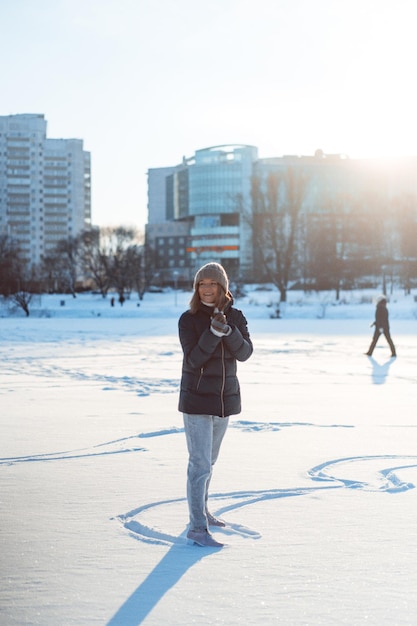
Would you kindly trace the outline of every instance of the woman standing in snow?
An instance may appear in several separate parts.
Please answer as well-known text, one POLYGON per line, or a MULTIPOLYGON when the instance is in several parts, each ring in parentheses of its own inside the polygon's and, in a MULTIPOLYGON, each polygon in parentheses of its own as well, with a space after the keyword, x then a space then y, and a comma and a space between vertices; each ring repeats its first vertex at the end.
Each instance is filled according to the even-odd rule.
POLYGON ((190 309, 182 314, 179 320, 179 337, 183 352, 183 361, 179 403, 179 409, 183 414, 186 439, 189 456, 187 475, 187 496, 190 518, 188 539, 201 546, 219 547, 223 545, 215 540, 209 532, 209 526, 226 526, 223 521, 214 517, 207 509, 208 492, 213 466, 217 460, 221 444, 227 428, 230 415, 237 414, 241 411, 240 389, 237 374, 237 361, 245 361, 251 356, 253 349, 245 317, 241 311, 233 307, 233 299, 229 291, 229 280, 223 267, 217 263, 208 263, 198 270, 194 279, 194 293, 190 302, 190 309))
POLYGON ((389 318, 386 297, 381 295, 378 299, 375 314, 375 320, 371 326, 371 327, 375 327, 373 338, 370 346, 368 350, 365 354, 368 356, 372 356, 373 351, 381 334, 384 334, 391 350, 391 356, 396 358, 396 350, 390 334, 389 325, 389 318))

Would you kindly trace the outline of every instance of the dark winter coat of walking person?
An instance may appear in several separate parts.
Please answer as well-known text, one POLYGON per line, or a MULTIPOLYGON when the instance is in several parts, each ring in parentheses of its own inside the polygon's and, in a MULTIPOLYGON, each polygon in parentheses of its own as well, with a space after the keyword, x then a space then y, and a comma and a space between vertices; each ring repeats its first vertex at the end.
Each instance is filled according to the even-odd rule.
POLYGON ((390 334, 389 321, 389 316, 387 306, 387 301, 385 296, 378 297, 375 315, 375 320, 371 326, 371 327, 375 327, 374 333, 371 344, 368 350, 365 354, 368 356, 372 356, 375 347, 382 333, 385 337, 391 350, 391 356, 396 358, 396 350, 390 334))
POLYGON ((251 355, 253 350, 246 319, 241 311, 233 306, 233 299, 230 293, 228 276, 221 265, 213 262, 205 265, 198 270, 194 279, 194 292, 190 302, 190 309, 183 313, 179 320, 179 337, 183 352, 182 374, 178 409, 183 413, 185 433, 188 451, 187 494, 190 522, 187 537, 191 542, 203 546, 220 547, 224 544, 215 540, 209 530, 210 526, 224 527, 225 523, 211 514, 208 509, 208 491, 214 465, 217 459, 222 441, 228 426, 229 416, 240 413, 241 409, 240 385, 237 376, 237 361, 246 361, 251 355))

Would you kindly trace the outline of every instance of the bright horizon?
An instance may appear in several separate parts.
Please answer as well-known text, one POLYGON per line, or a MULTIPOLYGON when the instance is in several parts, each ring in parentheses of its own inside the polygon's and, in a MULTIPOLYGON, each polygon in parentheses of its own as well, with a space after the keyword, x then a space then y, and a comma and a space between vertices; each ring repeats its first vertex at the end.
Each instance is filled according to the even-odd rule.
POLYGON ((201 148, 225 144, 250 144, 257 147, 260 159, 287 154, 312 155, 318 148, 327 153, 343 153, 352 158, 417 156, 417 131, 415 121, 417 95, 414 85, 414 61, 417 55, 414 0, 257 0, 214 0, 210 3, 194 0, 67 0, 17 0, 11 4, 4 0, 0 5, 2 25, 1 58, 2 92, 0 115, 43 113, 47 122, 47 137, 81 138, 92 157, 92 216, 94 225, 133 224, 141 228, 147 221, 147 169, 175 165, 201 148))

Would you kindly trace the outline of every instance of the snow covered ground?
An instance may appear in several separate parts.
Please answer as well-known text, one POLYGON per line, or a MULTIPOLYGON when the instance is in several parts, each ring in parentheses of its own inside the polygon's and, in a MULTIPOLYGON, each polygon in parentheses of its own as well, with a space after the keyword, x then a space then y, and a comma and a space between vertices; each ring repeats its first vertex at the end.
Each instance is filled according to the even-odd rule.
POLYGON ((186 544, 187 505, 185 500, 186 448, 177 399, 182 356, 177 337, 177 317, 187 306, 190 293, 174 292, 147 295, 138 308, 136 299, 111 308, 109 301, 93 295, 41 297, 29 318, 0 311, 0 507, 0 624, 6 626, 110 626, 303 625, 346 625, 400 626, 417 624, 417 413, 416 409, 417 305, 413 296, 393 295, 388 307, 398 358, 393 360, 383 337, 371 359, 363 355, 371 341, 375 294, 346 294, 342 304, 333 303, 332 297, 292 293, 281 319, 270 319, 276 293, 255 291, 236 303, 246 314, 255 348, 252 358, 239 366, 244 412, 232 418, 213 477, 211 508, 228 522, 227 528, 213 531, 214 536, 228 545, 217 551, 186 544))

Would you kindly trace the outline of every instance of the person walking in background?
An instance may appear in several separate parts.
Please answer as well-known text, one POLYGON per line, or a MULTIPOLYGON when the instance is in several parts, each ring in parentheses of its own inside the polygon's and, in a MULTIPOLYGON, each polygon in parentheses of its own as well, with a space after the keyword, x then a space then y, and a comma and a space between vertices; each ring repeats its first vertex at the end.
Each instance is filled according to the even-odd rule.
POLYGON ((208 509, 208 491, 214 465, 217 459, 222 441, 228 426, 229 416, 241 412, 240 386, 237 376, 237 361, 246 361, 251 355, 253 350, 246 319, 241 311, 233 307, 233 298, 229 290, 229 279, 223 267, 215 262, 204 265, 198 270, 194 279, 194 290, 189 309, 181 315, 178 323, 179 337, 183 352, 183 362, 178 409, 183 413, 185 434, 189 457, 187 473, 187 497, 190 520, 187 538, 199 546, 222 547, 222 543, 216 541, 209 531, 209 526, 225 527, 225 523, 211 514, 208 509))
POLYGON ((380 296, 378 299, 375 314, 375 320, 371 325, 371 327, 375 327, 375 329, 371 344, 368 350, 365 354, 371 356, 381 334, 384 334, 391 350, 391 356, 396 358, 396 350, 390 334, 389 323, 389 316, 387 306, 387 301, 386 296, 380 296))

